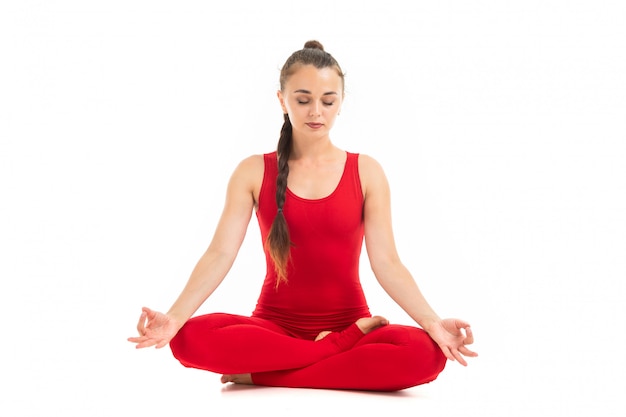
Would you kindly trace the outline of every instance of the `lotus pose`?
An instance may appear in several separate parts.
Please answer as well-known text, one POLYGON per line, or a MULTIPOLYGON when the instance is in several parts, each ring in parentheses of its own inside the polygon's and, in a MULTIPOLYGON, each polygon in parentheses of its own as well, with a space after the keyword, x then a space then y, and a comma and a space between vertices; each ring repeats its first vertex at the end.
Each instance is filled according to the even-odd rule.
POLYGON ((331 142, 330 132, 344 100, 344 76, 336 60, 316 41, 310 41, 287 59, 281 71, 278 99, 285 117, 276 150, 262 155, 253 155, 241 161, 230 177, 224 209, 209 247, 197 263, 186 285, 166 314, 143 307, 137 328, 140 336, 128 338, 138 348, 170 346, 173 355, 185 366, 222 374, 222 382, 288 387, 390 391, 401 390, 433 381, 444 368, 447 359, 467 366, 465 358, 478 356, 466 346, 474 342, 470 325, 461 319, 441 319, 431 307, 397 253, 392 228, 389 186, 382 168, 373 157, 340 149, 331 142), (258 219, 267 265, 262 290, 251 316, 216 313, 191 317, 222 282, 235 260, 253 212, 258 219), (371 315, 359 278, 359 261, 363 240, 372 270, 383 289, 419 326, 391 324, 383 317, 371 315))

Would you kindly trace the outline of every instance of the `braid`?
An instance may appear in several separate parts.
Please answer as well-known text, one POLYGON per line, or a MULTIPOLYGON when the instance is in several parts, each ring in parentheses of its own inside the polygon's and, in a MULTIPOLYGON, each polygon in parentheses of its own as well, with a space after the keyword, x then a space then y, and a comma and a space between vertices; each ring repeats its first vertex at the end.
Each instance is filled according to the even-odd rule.
MULTIPOLYGON (((289 172, 288 162, 292 147, 292 126, 288 114, 285 114, 277 149, 278 167, 276 202, 278 210, 265 243, 265 247, 274 263, 277 276, 276 289, 281 282, 287 282, 287 268, 290 258, 290 251, 292 244, 287 223, 283 213, 287 187, 287 179, 289 172)), ((281 91, 284 91, 285 84, 288 78, 303 65, 312 65, 317 68, 334 68, 337 72, 343 83, 344 75, 337 62, 329 53, 325 52, 322 44, 317 41, 312 40, 305 43, 304 48, 293 53, 287 60, 281 70, 279 83, 281 91)))
POLYGON ((287 114, 285 114, 277 149, 278 161, 278 169, 276 199, 278 210, 277 214, 272 224, 266 243, 270 255, 274 262, 277 275, 276 287, 282 282, 287 280, 287 266, 290 256, 290 248, 292 244, 290 240, 288 227, 283 213, 289 169, 288 162, 290 154, 292 142, 292 126, 287 114))
POLYGON ((288 161, 291 153, 292 137, 292 126, 287 113, 284 116, 284 123, 281 129, 281 133, 277 147, 278 163, 277 191, 276 196, 276 201, 278 209, 283 209, 285 201, 285 196, 287 185, 287 179, 289 171, 288 161))

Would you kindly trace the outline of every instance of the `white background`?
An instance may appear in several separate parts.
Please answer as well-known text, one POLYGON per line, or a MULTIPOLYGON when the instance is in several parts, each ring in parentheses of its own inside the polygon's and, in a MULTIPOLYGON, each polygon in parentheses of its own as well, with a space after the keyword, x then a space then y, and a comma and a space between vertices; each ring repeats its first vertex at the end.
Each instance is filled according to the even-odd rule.
MULTIPOLYGON (((622 1, 314 1, 42 1, 2 1, 0 8, 0 272, 2 416, 242 415, 300 415, 354 413, 436 415, 623 415, 626 263, 626 7, 622 1), (395 394, 381 394, 220 386, 217 375, 181 367, 167 349, 136 351, 125 338, 132 335, 141 307, 169 308, 210 239, 222 207, 226 183, 239 159, 274 150, 283 118, 275 95, 281 63, 308 39, 320 40, 346 71, 346 101, 332 137, 343 149, 370 154, 380 161, 390 178, 396 239, 403 259, 440 315, 471 321, 479 354, 466 369, 452 362, 436 382, 395 394)), ((255 218, 231 275, 199 312, 251 313, 265 272, 255 218)), ((362 279, 373 313, 386 315, 392 322, 411 322, 376 285, 364 256, 362 279)))

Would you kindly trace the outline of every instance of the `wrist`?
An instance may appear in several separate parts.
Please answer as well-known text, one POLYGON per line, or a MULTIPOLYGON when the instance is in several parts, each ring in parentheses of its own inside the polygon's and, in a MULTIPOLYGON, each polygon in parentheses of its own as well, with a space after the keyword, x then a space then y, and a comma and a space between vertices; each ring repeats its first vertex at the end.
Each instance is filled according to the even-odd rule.
POLYGON ((184 324, 187 320, 188 319, 183 317, 173 311, 168 311, 166 314, 169 318, 172 323, 175 324, 177 330, 179 330, 184 324))
POLYGON ((439 323, 441 319, 437 317, 428 317, 426 318, 422 318, 422 319, 418 321, 418 323, 422 329, 426 331, 427 333, 431 333, 432 327, 439 323))

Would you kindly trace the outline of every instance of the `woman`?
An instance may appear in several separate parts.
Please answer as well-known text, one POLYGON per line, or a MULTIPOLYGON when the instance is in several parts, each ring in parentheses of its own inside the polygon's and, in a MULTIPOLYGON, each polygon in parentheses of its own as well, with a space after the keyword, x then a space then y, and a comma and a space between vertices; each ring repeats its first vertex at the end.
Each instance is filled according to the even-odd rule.
POLYGON ((166 314, 143 308, 137 327, 140 336, 128 338, 139 348, 170 345, 173 354, 183 365, 223 374, 221 381, 274 386, 390 391, 408 388, 434 380, 443 369, 447 359, 466 365, 465 357, 478 356, 466 347, 474 341, 469 324, 459 319, 440 319, 429 305, 396 252, 391 223, 389 187, 381 166, 371 157, 343 151, 332 144, 329 134, 344 99, 344 76, 336 60, 316 41, 310 41, 289 57, 281 71, 278 97, 285 118, 276 152, 252 156, 242 161, 231 176, 224 209, 210 245, 195 267, 184 289, 166 314), (223 280, 233 263, 244 237, 254 209, 265 245, 267 264, 266 278, 256 307, 251 317, 220 313, 191 317, 223 280), (359 280, 359 259, 364 238, 373 273, 386 292, 421 328, 388 323, 382 316, 371 316, 359 280))

